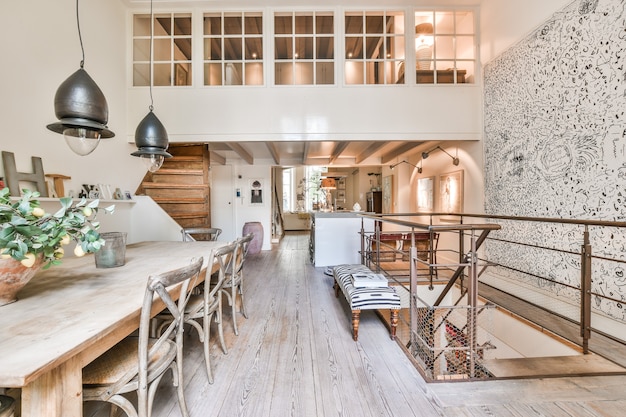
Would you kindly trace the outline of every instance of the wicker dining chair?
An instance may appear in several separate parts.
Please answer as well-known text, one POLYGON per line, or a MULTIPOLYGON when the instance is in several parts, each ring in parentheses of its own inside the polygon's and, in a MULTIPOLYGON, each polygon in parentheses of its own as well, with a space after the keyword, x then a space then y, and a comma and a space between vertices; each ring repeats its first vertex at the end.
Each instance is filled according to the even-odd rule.
POLYGON ((193 259, 189 265, 168 272, 148 277, 140 319, 138 336, 129 336, 89 364, 83 370, 83 401, 105 401, 122 409, 129 416, 150 417, 154 398, 161 379, 168 370, 172 371, 173 385, 177 387, 178 402, 182 415, 188 417, 188 413, 183 392, 183 326, 184 312, 191 295, 190 290, 200 278, 203 258, 193 259), (157 300, 161 300, 172 317, 170 322, 157 337, 150 337, 152 308, 157 300), (137 392, 137 410, 124 394, 130 392, 137 392), (173 290, 180 287, 178 302, 173 300, 173 290))
POLYGON ((249 245, 254 236, 251 232, 235 241, 238 245, 235 257, 235 262, 233 270, 231 274, 227 274, 225 281, 222 287, 222 293, 227 297, 229 306, 231 307, 231 311, 234 331, 235 335, 239 335, 237 324, 236 304, 238 293, 240 297, 241 312, 244 317, 249 318, 245 309, 243 287, 243 265, 248 252, 249 245))
POLYGON ((182 237, 182 241, 194 241, 198 240, 207 241, 216 241, 223 229, 218 228, 196 227, 189 227, 181 229, 182 237))

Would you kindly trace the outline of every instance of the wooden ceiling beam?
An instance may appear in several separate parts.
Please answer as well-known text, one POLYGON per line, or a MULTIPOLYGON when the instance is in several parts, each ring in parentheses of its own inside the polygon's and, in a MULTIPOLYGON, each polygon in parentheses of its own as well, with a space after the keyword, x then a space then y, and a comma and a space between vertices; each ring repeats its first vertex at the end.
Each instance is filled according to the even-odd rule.
POLYGON ((341 154, 347 147, 350 143, 349 141, 339 141, 341 142, 337 142, 329 158, 329 164, 332 164, 341 154))
POLYGON ((355 161, 356 164, 359 164, 374 154, 375 152, 379 150, 383 147, 389 143, 386 141, 377 141, 379 142, 374 142, 371 144, 364 150, 359 154, 356 156, 355 161))
POLYGON ((274 144, 273 142, 265 142, 266 145, 276 165, 280 165, 280 156, 278 150, 274 144))
POLYGON ((381 163, 385 164, 411 151, 414 153, 418 151, 417 147, 424 142, 408 142, 403 144, 402 144, 385 154, 381 158, 381 163))
POLYGON ((254 160, 252 155, 241 145, 239 143, 233 142, 224 143, 229 147, 235 152, 244 160, 250 165, 253 165, 254 160))

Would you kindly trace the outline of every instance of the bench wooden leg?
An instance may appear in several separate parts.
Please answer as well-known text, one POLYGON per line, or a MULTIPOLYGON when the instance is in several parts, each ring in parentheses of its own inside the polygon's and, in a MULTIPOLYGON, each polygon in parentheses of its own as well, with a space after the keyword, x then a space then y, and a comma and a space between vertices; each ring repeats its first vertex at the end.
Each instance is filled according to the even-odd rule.
POLYGON ((399 315, 398 310, 393 310, 392 308, 391 313, 390 321, 391 327, 391 340, 395 340, 396 336, 396 332, 398 323, 398 319, 399 315))
POLYGON ((340 288, 336 281, 335 280, 334 283, 333 287, 335 291, 335 293, 336 299, 339 295, 340 288))
POLYGON ((361 311, 359 310, 352 310, 352 315, 353 335, 353 340, 356 341, 358 340, 358 332, 359 328, 360 316, 361 311))

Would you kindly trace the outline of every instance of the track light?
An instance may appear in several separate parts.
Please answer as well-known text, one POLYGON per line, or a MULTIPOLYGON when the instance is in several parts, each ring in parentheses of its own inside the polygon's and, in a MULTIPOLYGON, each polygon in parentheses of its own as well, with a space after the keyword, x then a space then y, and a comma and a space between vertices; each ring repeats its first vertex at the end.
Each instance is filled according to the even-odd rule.
POLYGON ((438 149, 440 150, 452 158, 453 162, 453 165, 458 166, 460 161, 458 157, 453 156, 444 149, 439 146, 438 146, 426 152, 422 152, 422 159, 424 159, 428 158, 429 154, 438 149))
POLYGON ((422 168, 421 166, 417 166, 405 160, 404 160, 391 165, 390 164, 390 169, 392 170, 398 165, 402 163, 405 163, 410 165, 416 168, 418 173, 422 174, 422 168))

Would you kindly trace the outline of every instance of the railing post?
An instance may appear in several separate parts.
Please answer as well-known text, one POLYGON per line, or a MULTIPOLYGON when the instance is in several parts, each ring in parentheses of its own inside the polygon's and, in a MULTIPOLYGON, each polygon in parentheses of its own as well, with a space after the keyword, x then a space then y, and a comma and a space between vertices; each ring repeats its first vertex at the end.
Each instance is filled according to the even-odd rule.
POLYGON ((478 269, 477 264, 478 260, 477 253, 476 237, 473 229, 472 231, 471 236, 471 249, 469 255, 469 274, 468 295, 469 308, 468 313, 468 335, 469 339, 468 344, 470 361, 469 362, 469 374, 470 378, 475 378, 475 356, 477 344, 477 316, 478 294, 478 269))
POLYGON ((588 344, 591 336, 591 284, 592 280, 591 259, 591 245, 589 239, 589 234, 588 227, 585 226, 583 245, 581 247, 581 313, 580 326, 582 341, 583 353, 585 354, 589 353, 589 348, 588 344))
POLYGON ((375 219, 375 231, 376 253, 376 272, 379 273, 380 271, 380 226, 381 222, 378 218, 376 221, 375 219))
POLYGON ((363 216, 361 219, 361 229, 360 233, 361 237, 361 252, 360 250, 361 256, 361 265, 366 265, 365 243, 364 219, 363 216))

